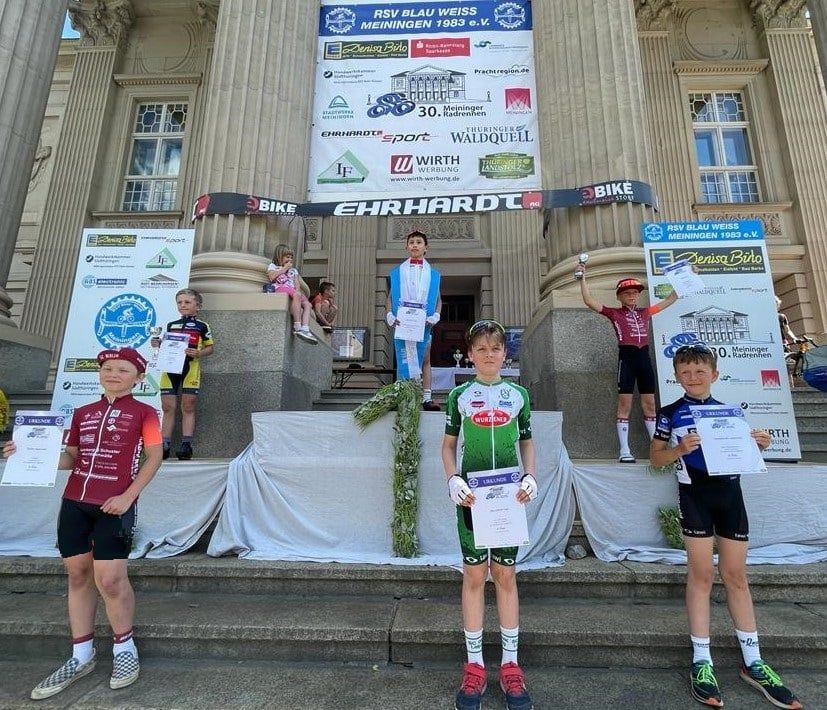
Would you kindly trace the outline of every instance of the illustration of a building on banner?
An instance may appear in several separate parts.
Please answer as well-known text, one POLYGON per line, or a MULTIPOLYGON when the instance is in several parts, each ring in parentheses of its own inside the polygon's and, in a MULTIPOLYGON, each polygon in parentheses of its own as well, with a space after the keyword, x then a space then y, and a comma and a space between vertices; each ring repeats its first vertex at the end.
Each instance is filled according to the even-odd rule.
POLYGON ((391 76, 391 88, 393 92, 403 93, 409 100, 419 103, 446 103, 465 100, 465 73, 439 68, 432 65, 425 65, 416 69, 396 74, 391 76))
POLYGON ((709 344, 725 343, 734 344, 750 341, 750 329, 749 318, 747 314, 714 306, 710 306, 681 316, 681 328, 684 333, 694 333, 700 341, 709 344))

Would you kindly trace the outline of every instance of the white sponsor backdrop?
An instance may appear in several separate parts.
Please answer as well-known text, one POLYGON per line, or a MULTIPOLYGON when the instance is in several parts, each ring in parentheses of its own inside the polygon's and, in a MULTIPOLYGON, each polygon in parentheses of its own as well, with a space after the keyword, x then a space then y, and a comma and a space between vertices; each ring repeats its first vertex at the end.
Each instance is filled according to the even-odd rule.
POLYGON ((490 0, 373 3, 356 0, 346 3, 322 0, 308 184, 310 201, 380 198, 390 193, 397 196, 538 189, 541 177, 533 48, 531 4, 528 0, 513 2, 490 0))
MULTIPOLYGON (((165 327, 168 322, 179 317, 174 294, 188 284, 195 230, 153 229, 140 230, 118 229, 86 229, 83 233, 66 327, 56 377, 51 410, 71 415, 74 409, 97 399, 101 393, 95 357, 102 349, 128 347, 137 348, 151 364, 153 351, 149 344, 150 327, 165 327)), ((133 394, 160 410, 159 372, 149 367, 145 380, 133 390, 133 394)))
POLYGON ((672 356, 680 345, 702 341, 718 353, 719 380, 712 387, 713 398, 728 404, 742 405, 751 427, 770 429, 774 441, 764 456, 773 459, 800 459, 800 450, 778 321, 768 255, 761 222, 756 220, 731 222, 652 223, 642 226, 651 302, 667 296, 670 287, 662 271, 663 267, 684 257, 698 267, 706 288, 701 292, 682 298, 654 318, 652 342, 655 349, 661 402, 665 404, 680 398, 683 391, 674 379, 672 356))

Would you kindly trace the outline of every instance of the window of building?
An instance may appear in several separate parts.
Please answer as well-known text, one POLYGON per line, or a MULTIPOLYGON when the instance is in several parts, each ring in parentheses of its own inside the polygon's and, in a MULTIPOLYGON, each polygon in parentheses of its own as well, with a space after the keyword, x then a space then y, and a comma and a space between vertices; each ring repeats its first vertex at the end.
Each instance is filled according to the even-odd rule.
POLYGON ((702 201, 706 203, 747 203, 760 201, 756 165, 750 145, 748 132, 749 126, 741 92, 733 91, 690 94, 690 107, 693 124, 695 148, 700 174, 702 201))
POLYGON ((182 149, 186 125, 188 107, 187 103, 146 103, 138 105, 132 130, 130 153, 125 182, 122 210, 127 211, 166 211, 175 209, 177 193, 177 184, 181 161, 182 149))

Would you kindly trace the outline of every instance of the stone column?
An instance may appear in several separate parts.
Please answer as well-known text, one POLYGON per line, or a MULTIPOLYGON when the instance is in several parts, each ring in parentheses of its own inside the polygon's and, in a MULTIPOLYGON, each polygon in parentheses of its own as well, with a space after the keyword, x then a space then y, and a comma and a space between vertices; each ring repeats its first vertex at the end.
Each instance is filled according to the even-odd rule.
POLYGON ((30 285, 22 320, 22 327, 50 339, 53 357, 57 359, 64 330, 81 233, 87 221, 90 195, 94 182, 101 137, 115 85, 112 79, 115 63, 134 19, 131 0, 86 0, 72 5, 69 12, 73 27, 81 32, 61 133, 62 138, 56 150, 54 167, 39 232, 30 285))
POLYGON ((757 19, 763 23, 770 64, 769 72, 774 84, 795 189, 801 242, 805 247, 810 304, 802 304, 803 316, 811 314, 821 332, 827 329, 827 237, 823 231, 827 220, 827 205, 823 197, 827 192, 827 103, 812 32, 806 25, 803 0, 780 3, 775 0, 751 0, 751 6, 757 19))
POLYGON ((810 19, 820 65, 822 77, 822 82, 827 75, 827 1, 823 0, 807 0, 806 4, 810 14, 810 19))
MULTIPOLYGON (((574 187, 606 180, 624 178, 652 183, 651 159, 635 10, 632 0, 552 0, 534 4, 536 64, 543 152, 544 184, 557 188, 574 187)), ((546 251, 550 270, 541 283, 541 300, 549 299, 553 290, 572 283, 577 253, 607 252, 604 264, 592 273, 595 281, 612 282, 618 274, 643 271, 639 226, 655 214, 649 207, 631 204, 615 204, 603 206, 552 210, 547 215, 546 251)))
POLYGON ((492 213, 489 217, 489 229, 492 257, 491 269, 492 273, 493 315, 506 326, 522 326, 528 323, 535 308, 540 282, 542 224, 539 212, 533 210, 519 213, 492 213))
MULTIPOLYGON (((225 191, 276 197, 301 202, 305 199, 318 11, 317 2, 273 2, 269 0, 222 0, 218 13, 212 71, 209 80, 197 191, 201 193, 225 191)), ((292 242, 299 252, 302 246, 298 241, 297 219, 288 228, 288 220, 269 217, 219 216, 204 217, 197 224, 191 284, 206 293, 239 293, 259 291, 265 276, 264 270, 278 241, 292 242)))
POLYGON ((674 0, 650 0, 643 4, 638 0, 638 20, 641 60, 647 107, 647 117, 652 149, 652 170, 659 203, 658 221, 685 221, 695 219, 693 208, 695 189, 691 159, 686 147, 686 100, 674 71, 667 24, 670 18, 674 0))
MULTIPOLYGON (((651 154, 635 5, 632 0, 550 0, 534 4, 536 64, 543 150, 544 186, 570 188, 612 179, 629 179, 652 183, 651 154)), ((563 410, 563 437, 572 456, 600 457, 615 456, 616 346, 609 327, 583 306, 573 276, 578 252, 590 252, 590 283, 593 294, 608 303, 614 300, 613 287, 619 276, 645 272, 640 232, 641 223, 655 218, 653 209, 640 205, 622 203, 595 207, 549 210, 545 216, 548 271, 540 283, 540 301, 525 332, 521 357, 521 382, 530 389, 534 408, 563 410)), ((636 452, 643 454, 646 433, 636 416, 631 440, 636 452)))
POLYGON ((0 325, 12 326, 10 311, 12 303, 4 288, 8 277, 32 168, 56 61, 67 0, 57 0, 45 3, 39 0, 19 0, 0 5, 0 151, 0 325))
POLYGON ((375 286, 377 275, 376 253, 377 247, 377 235, 379 228, 384 226, 384 221, 373 217, 357 217, 337 218, 333 217, 325 222, 325 229, 331 236, 327 245, 329 252, 329 277, 337 286, 337 301, 339 309, 337 323, 344 326, 368 326, 375 332, 374 313, 375 286))

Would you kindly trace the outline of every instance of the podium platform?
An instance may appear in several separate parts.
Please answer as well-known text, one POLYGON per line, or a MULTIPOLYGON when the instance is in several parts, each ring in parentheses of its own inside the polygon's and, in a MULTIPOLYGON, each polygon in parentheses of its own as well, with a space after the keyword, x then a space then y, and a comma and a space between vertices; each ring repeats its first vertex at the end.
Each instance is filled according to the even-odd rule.
MULTIPOLYGON (((207 550, 212 556, 235 555, 244 559, 413 565, 461 565, 453 505, 447 496, 440 454, 445 415, 425 412, 421 419, 422 458, 420 467, 418 532, 421 556, 410 560, 393 557, 391 541, 393 412, 362 431, 356 425, 350 412, 268 412, 252 414, 253 442, 234 460, 167 461, 140 498, 133 557, 167 558, 189 550, 219 517, 207 550)), ((646 464, 622 465, 612 461, 571 461, 561 440, 562 414, 542 411, 532 413, 540 494, 527 508, 531 544, 520 549, 519 570, 561 565, 577 506, 585 533, 598 559, 685 564, 685 552, 669 548, 657 522, 658 507, 677 505, 677 483, 673 474, 649 475, 646 464)), ((827 560, 827 465, 769 464, 768 473, 741 477, 750 523, 749 564, 801 564, 827 560)), ((0 555, 58 556, 55 546, 57 512, 67 473, 59 472, 54 489, 0 486, 0 555)))

